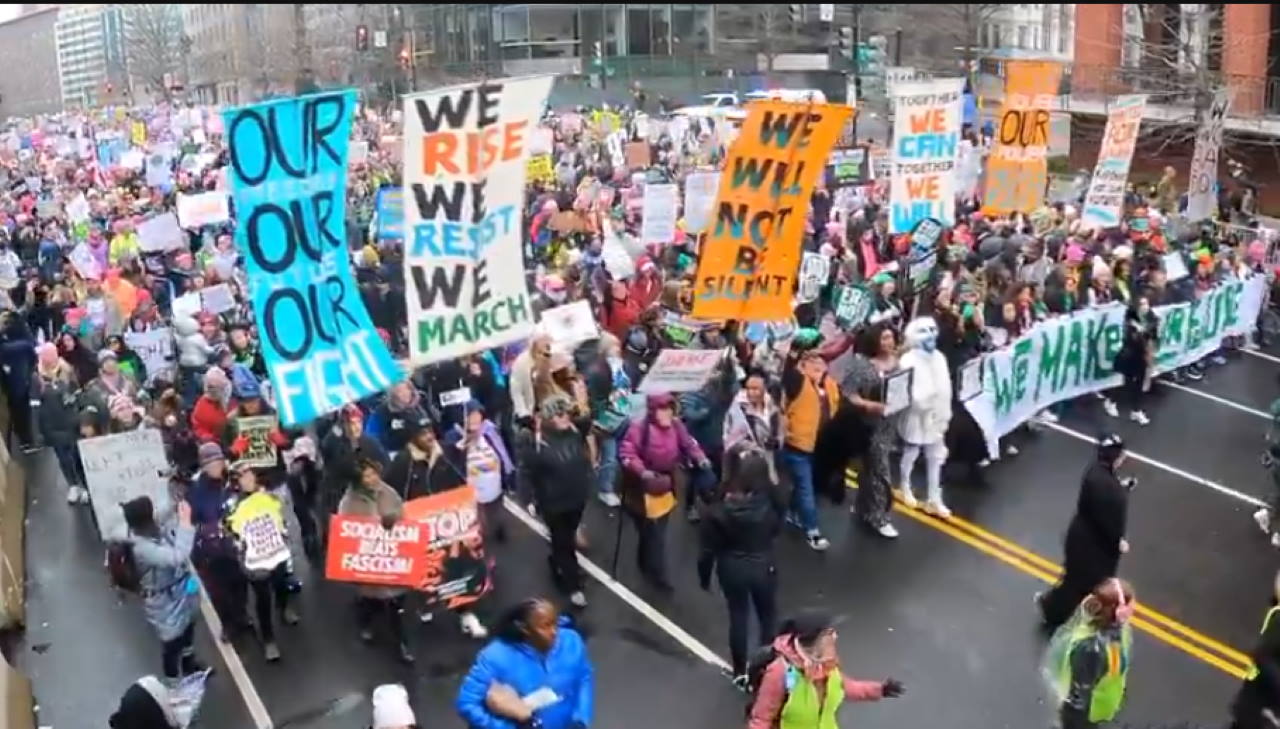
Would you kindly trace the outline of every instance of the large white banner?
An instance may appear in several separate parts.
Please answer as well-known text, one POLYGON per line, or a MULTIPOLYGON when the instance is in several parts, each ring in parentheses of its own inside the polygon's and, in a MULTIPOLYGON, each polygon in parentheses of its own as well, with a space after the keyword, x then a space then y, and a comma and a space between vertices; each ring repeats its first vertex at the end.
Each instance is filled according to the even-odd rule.
POLYGON ((674 240, 676 229, 676 216, 677 186, 673 184, 646 184, 643 192, 641 230, 641 243, 669 243, 674 240))
POLYGON ((1108 112, 1108 118, 1095 167, 1081 212, 1081 224, 1088 229, 1116 227, 1120 225, 1127 180, 1146 103, 1146 96, 1139 94, 1118 97, 1108 112))
POLYGON ((502 79, 406 96, 404 109, 405 267, 411 360, 416 365, 432 363, 511 343, 531 335, 535 321, 523 267, 522 236, 527 143, 544 110, 553 76, 502 79))
POLYGON ((909 233, 919 221, 932 217, 949 226, 955 223, 955 197, 962 119, 962 103, 963 79, 941 79, 932 81, 899 83, 894 86, 894 134, 890 191, 890 233, 909 233))
POLYGON ((1228 90, 1222 89, 1216 94, 1212 105, 1199 127, 1189 175, 1188 199, 1185 217, 1193 223, 1216 216, 1218 210, 1216 187, 1219 169, 1219 155, 1230 99, 1228 90))
MULTIPOLYGON (((1125 306, 1118 305, 1082 310, 1071 315, 1048 320, 1000 350, 984 355, 982 394, 965 404, 985 434, 990 444, 1042 410, 1059 402, 1121 385, 1122 378, 1111 369, 1123 341, 1125 306)), ((1160 339, 1154 370, 1158 374, 1196 362, 1219 348, 1224 337, 1248 334, 1255 327, 1266 291, 1266 278, 1257 275, 1247 280, 1224 282, 1193 303, 1164 306, 1154 309, 1160 321, 1160 339)))
POLYGON ((167 474, 170 469, 160 431, 152 428, 143 429, 79 440, 78 447, 101 537, 105 540, 123 539, 128 532, 120 505, 142 495, 151 498, 158 522, 162 521, 173 509, 169 493, 167 474))

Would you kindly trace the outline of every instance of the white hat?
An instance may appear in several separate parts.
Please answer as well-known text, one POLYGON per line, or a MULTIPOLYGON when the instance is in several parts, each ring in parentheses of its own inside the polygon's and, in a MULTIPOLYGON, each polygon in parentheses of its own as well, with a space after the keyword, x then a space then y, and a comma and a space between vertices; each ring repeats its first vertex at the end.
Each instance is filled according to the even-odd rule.
POLYGON ((416 721, 413 711, 410 706, 406 689, 400 684, 385 684, 375 688, 372 695, 373 713, 373 729, 401 729, 414 725, 416 721))

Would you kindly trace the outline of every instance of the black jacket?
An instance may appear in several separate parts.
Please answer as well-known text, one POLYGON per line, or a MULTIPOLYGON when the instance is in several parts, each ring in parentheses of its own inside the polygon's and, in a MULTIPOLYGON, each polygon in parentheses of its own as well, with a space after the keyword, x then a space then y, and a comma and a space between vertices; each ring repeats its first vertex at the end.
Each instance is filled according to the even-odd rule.
POLYGON ((1144 318, 1136 309, 1131 308, 1126 311, 1124 323, 1123 343, 1114 363, 1114 369, 1124 375, 1138 376, 1145 372, 1148 366, 1146 355, 1148 348, 1156 346, 1158 341, 1159 319, 1153 312, 1148 312, 1144 318))
POLYGON ((1112 469, 1100 462, 1095 462, 1087 470, 1084 477, 1075 515, 1068 530, 1066 544, 1066 570, 1087 576, 1087 580, 1096 583, 1115 575, 1120 557, 1119 542, 1125 536, 1129 492, 1121 483, 1112 469))
POLYGON ((46 380, 38 377, 40 405, 37 412, 40 433, 48 445, 69 445, 75 443, 79 436, 79 423, 78 394, 74 385, 60 380, 46 380))
POLYGON ((384 481, 406 501, 443 492, 466 485, 466 458, 457 447, 441 442, 442 453, 432 465, 428 460, 414 457, 414 448, 407 447, 396 455, 384 474, 384 481))
POLYGON ((534 443, 522 460, 522 466, 532 487, 536 504, 540 512, 546 514, 560 514, 584 508, 589 492, 592 468, 583 429, 576 428, 561 430, 543 428, 540 442, 534 443))
POLYGON ((379 462, 385 470, 388 459, 385 451, 375 438, 362 434, 354 444, 345 434, 331 432, 319 445, 324 461, 324 473, 322 479, 322 490, 332 498, 334 506, 349 486, 360 481, 359 465, 362 458, 369 457, 379 462))
POLYGON ((754 560, 772 563, 773 542, 781 529, 786 505, 779 488, 773 488, 770 493, 753 492, 745 496, 729 495, 709 509, 700 526, 700 556, 698 562, 698 572, 703 585, 708 585, 714 564, 734 560, 754 560))

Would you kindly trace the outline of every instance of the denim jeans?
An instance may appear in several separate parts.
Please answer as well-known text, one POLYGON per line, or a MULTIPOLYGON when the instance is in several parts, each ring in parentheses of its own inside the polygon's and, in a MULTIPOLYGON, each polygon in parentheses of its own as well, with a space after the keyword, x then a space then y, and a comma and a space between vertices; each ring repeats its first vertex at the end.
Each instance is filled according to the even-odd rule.
POLYGON ((618 453, 620 436, 607 433, 599 433, 597 439, 599 450, 599 464, 595 473, 595 483, 598 494, 615 493, 619 469, 618 453))
POLYGON ((797 516, 803 529, 809 534, 818 530, 818 521, 813 479, 813 457, 811 453, 806 453, 786 447, 782 452, 782 461, 793 482, 791 509, 797 516))

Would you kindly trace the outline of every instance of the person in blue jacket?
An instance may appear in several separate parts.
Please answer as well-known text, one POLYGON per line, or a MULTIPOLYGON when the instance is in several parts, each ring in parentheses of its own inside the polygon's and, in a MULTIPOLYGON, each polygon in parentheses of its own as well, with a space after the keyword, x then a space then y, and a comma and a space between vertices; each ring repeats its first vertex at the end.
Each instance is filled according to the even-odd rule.
POLYGON ((588 729, 592 720, 594 687, 593 670, 582 638, 551 602, 541 598, 526 600, 507 611, 495 627, 496 638, 481 650, 460 689, 455 708, 470 729, 588 729))

